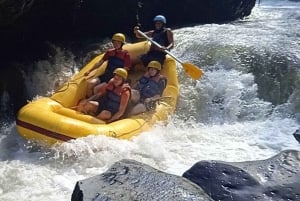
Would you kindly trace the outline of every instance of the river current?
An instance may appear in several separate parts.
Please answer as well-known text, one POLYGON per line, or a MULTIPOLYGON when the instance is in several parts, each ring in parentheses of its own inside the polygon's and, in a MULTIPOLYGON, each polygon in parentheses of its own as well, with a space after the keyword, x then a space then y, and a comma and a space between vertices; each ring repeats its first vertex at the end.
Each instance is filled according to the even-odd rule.
MULTIPOLYGON (((166 125, 158 124, 151 130, 143 133, 129 141, 99 136, 91 136, 48 148, 36 147, 18 135, 14 122, 5 122, 1 128, 0 143, 0 201, 26 200, 35 201, 70 200, 76 181, 103 173, 115 162, 122 159, 132 159, 145 163, 165 172, 177 175, 181 175, 194 164, 201 160, 219 160, 233 162, 267 159, 286 149, 300 149, 299 143, 291 136, 300 125, 300 3, 275 0, 265 0, 255 6, 251 15, 245 19, 225 24, 210 24, 174 29, 176 47, 172 52, 182 60, 191 62, 204 70, 204 76, 198 81, 191 80, 178 63, 178 73, 180 84, 180 96, 177 109, 166 125)), ((66 80, 80 69, 72 54, 65 52, 63 47, 55 47, 57 53, 53 61, 40 61, 33 72, 25 73, 27 93, 36 98, 50 94, 55 88, 57 82, 66 80)), ((2 107, 7 106, 5 101, 8 97, 2 96, 2 107)))

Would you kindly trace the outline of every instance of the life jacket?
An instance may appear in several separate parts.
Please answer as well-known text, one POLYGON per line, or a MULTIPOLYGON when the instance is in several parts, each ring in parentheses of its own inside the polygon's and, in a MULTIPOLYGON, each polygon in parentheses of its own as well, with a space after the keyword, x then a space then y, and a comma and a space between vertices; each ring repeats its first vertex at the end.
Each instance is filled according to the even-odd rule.
POLYGON ((162 46, 168 47, 166 46, 170 45, 170 43, 168 39, 167 32, 167 28, 163 28, 159 30, 154 30, 153 34, 152 35, 152 39, 156 42, 162 46))
POLYGON ((141 97, 141 101, 143 101, 147 98, 153 97, 153 96, 157 95, 161 95, 163 91, 162 90, 160 87, 160 83, 162 80, 166 80, 166 79, 163 75, 159 74, 155 76, 151 77, 150 76, 148 72, 139 80, 138 89, 140 92, 141 97))
POLYGON ((115 69, 119 67, 123 67, 125 63, 125 59, 128 54, 128 51, 123 49, 111 49, 107 51, 108 57, 108 61, 106 69, 103 75, 100 76, 101 83, 102 82, 109 82, 109 80, 113 77, 113 73, 115 69))
POLYGON ((115 87, 113 83, 114 82, 109 82, 107 86, 105 95, 104 97, 104 101, 107 108, 110 108, 116 111, 118 111, 120 106, 121 101, 121 97, 124 92, 129 91, 131 95, 131 87, 126 83, 122 84, 121 86, 115 87))

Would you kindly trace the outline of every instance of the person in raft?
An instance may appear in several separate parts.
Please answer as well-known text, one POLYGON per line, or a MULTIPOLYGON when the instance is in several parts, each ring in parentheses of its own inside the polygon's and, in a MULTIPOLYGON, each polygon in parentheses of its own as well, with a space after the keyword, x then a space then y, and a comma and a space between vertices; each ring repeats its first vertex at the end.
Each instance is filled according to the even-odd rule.
POLYGON ((100 60, 96 63, 94 65, 90 70, 85 73, 85 76, 87 76, 94 70, 100 67, 105 67, 101 65, 106 61, 108 62, 104 73, 100 76, 89 81, 87 87, 87 97, 90 97, 101 87, 102 83, 106 83, 113 77, 113 73, 116 68, 123 65, 126 70, 130 70, 131 66, 131 60, 128 51, 123 49, 123 45, 125 44, 125 39, 126 41, 125 35, 121 33, 117 33, 112 36, 112 40, 113 48, 106 51, 104 55, 101 60, 100 60))
POLYGON ((147 67, 148 68, 146 73, 138 80, 137 85, 132 90, 131 97, 132 95, 131 101, 134 106, 129 111, 129 115, 133 115, 141 113, 149 110, 153 110, 157 101, 158 100, 159 100, 167 84, 167 78, 160 73, 162 67, 159 61, 150 61, 147 67))
POLYGON ((77 111, 94 116, 99 119, 109 123, 119 119, 123 116, 127 107, 131 94, 131 88, 127 82, 126 84, 127 75, 128 75, 127 71, 123 68, 116 68, 113 73, 113 78, 109 82, 102 85, 94 95, 87 99, 81 100, 77 108, 77 111))
MULTIPOLYGON (((173 32, 170 28, 166 28, 166 18, 162 15, 156 15, 153 20, 155 24, 155 29, 143 33, 151 38, 156 42, 162 46, 162 48, 160 48, 153 44, 151 44, 150 49, 146 54, 142 55, 141 56, 138 61, 133 62, 138 63, 142 62, 144 66, 147 66, 150 61, 154 60, 159 61, 163 66, 166 56, 166 52, 165 54, 164 50, 171 50, 174 46, 173 32)), ((144 38, 138 32, 139 28, 140 27, 136 26, 134 28, 134 32, 137 38, 144 38)))

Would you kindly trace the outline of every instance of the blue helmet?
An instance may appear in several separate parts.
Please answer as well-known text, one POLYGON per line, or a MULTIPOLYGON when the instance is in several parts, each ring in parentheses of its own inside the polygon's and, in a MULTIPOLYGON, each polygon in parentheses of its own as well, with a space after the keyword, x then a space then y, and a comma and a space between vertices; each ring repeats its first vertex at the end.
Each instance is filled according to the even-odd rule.
POLYGON ((158 15, 154 17, 153 21, 156 22, 154 21, 159 21, 165 24, 166 24, 166 18, 162 15, 158 15))

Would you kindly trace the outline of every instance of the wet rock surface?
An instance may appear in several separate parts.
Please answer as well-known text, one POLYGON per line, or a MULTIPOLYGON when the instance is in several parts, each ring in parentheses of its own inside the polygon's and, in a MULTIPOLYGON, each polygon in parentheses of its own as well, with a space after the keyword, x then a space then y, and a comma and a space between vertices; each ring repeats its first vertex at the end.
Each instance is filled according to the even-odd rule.
POLYGON ((169 174, 159 171, 147 165, 131 160, 124 160, 117 162, 108 170, 105 173, 83 180, 77 182, 72 195, 72 201, 111 200, 158 200, 162 201, 177 200, 211 200, 234 201, 298 201, 300 197, 300 152, 295 150, 286 150, 266 160, 239 162, 201 161, 197 163, 184 173, 182 177, 169 174))
POLYGON ((109 170, 102 174, 94 177, 77 182, 72 195, 72 201, 90 201, 94 200, 101 201, 121 201, 125 200, 148 201, 150 200, 155 201, 186 201, 190 200, 199 201, 209 201, 211 200, 201 188, 188 180, 179 176, 164 173, 149 166, 132 160, 124 160, 114 163, 109 170))
POLYGON ((232 163, 217 161, 200 161, 184 173, 183 176, 197 184, 208 194, 215 200, 230 201, 253 201, 257 200, 262 201, 281 201, 288 200, 295 201, 300 199, 300 152, 295 150, 287 150, 267 160, 232 163))

